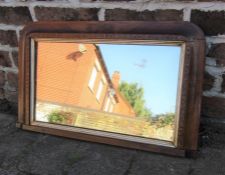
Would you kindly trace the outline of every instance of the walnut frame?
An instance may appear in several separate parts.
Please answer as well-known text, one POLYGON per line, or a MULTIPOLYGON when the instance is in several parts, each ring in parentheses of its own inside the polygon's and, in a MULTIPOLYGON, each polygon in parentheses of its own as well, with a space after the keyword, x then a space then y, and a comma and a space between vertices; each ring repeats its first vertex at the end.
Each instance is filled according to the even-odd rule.
POLYGON ((125 147, 167 154, 177 156, 193 155, 196 152, 198 144, 198 131, 199 127, 203 77, 204 67, 204 54, 205 40, 202 32, 196 25, 186 22, 139 22, 135 21, 131 22, 126 21, 120 22, 115 22, 110 21, 106 22, 37 22, 29 24, 24 28, 20 39, 19 50, 19 103, 17 127, 27 130, 88 141, 108 144, 125 147), (159 141, 152 139, 137 139, 133 136, 123 137, 122 134, 112 134, 101 131, 94 131, 90 129, 82 129, 43 123, 34 121, 31 107, 32 99, 34 99, 31 92, 34 87, 31 86, 32 78, 32 65, 31 58, 35 49, 32 42, 41 39, 58 39, 90 41, 126 42, 150 42, 156 44, 173 44, 178 43, 182 45, 183 55, 182 70, 180 73, 180 96, 178 100, 179 111, 179 118, 176 119, 175 138, 173 143, 165 141, 159 141))

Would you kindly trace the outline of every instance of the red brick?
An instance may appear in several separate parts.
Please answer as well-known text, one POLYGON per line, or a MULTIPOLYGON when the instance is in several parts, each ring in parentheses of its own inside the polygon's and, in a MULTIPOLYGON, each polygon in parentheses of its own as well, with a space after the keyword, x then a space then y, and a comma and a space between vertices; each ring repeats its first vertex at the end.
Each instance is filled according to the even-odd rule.
POLYGON ((225 11, 208 11, 206 12, 198 10, 192 10, 191 15, 191 22, 195 23, 197 25, 203 30, 206 35, 213 35, 224 34, 225 32, 225 11))
POLYGON ((221 92, 224 93, 225 91, 225 75, 224 74, 222 75, 223 81, 221 85, 221 92))
POLYGON ((2 88, 0 88, 0 99, 4 99, 4 89, 2 88))
POLYGON ((203 116, 219 118, 225 118, 225 98, 215 97, 203 97, 202 104, 202 114, 203 116))
POLYGON ((16 89, 18 89, 18 75, 17 74, 12 72, 8 72, 7 74, 7 78, 9 86, 12 87, 16 89))
POLYGON ((0 30, 0 44, 5 45, 9 45, 14 47, 18 45, 18 43, 16 33, 15 31, 9 30, 8 31, 0 30))
POLYGON ((146 10, 141 12, 133 11, 134 10, 118 9, 110 9, 106 10, 106 17, 105 15, 106 20, 130 20, 151 21, 181 21, 183 18, 183 12, 178 10, 162 10, 150 11, 146 10))
POLYGON ((225 64, 225 43, 221 43, 219 44, 213 44, 210 49, 207 55, 209 57, 213 57, 216 61, 217 65, 224 66, 225 64))
POLYGON ((215 79, 213 76, 206 72, 205 71, 203 86, 203 90, 210 90, 213 86, 215 79))
POLYGON ((5 51, 0 51, 0 66, 7 67, 11 67, 12 65, 9 57, 9 53, 5 51))
POLYGON ((95 8, 80 8, 76 9, 68 8, 63 8, 45 7, 35 7, 35 11, 37 19, 43 21, 48 21, 52 20, 54 21, 58 20, 69 21, 79 21, 94 20, 98 20, 98 16, 97 14, 99 9, 95 8))
POLYGON ((11 24, 19 25, 23 25, 31 21, 33 21, 32 20, 28 7, 0 7, 0 23, 11 24))
POLYGON ((0 87, 3 87, 5 83, 5 72, 4 71, 0 71, 0 87))

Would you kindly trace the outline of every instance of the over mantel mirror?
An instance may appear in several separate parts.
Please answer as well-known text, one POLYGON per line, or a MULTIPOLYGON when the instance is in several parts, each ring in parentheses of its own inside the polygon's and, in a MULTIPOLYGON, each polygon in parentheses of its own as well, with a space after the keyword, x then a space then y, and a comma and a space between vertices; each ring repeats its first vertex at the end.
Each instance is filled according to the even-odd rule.
POLYGON ((197 151, 198 132, 201 98, 201 92, 204 63, 204 38, 200 29, 191 23, 183 22, 49 22, 37 22, 29 25, 24 28, 20 43, 19 76, 19 116, 17 126, 23 129, 83 140, 115 145, 119 146, 180 156, 197 151))

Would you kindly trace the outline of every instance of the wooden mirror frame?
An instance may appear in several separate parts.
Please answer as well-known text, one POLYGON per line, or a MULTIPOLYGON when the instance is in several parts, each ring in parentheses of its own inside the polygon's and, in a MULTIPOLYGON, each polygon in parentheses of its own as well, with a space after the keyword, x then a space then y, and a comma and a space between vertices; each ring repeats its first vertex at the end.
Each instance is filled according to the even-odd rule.
POLYGON ((115 22, 109 21, 105 22, 35 22, 28 25, 23 29, 19 47, 19 107, 17 127, 27 130, 56 135, 71 138, 114 145, 131 148, 161 153, 178 156, 184 156, 188 153, 192 153, 196 152, 198 143, 198 131, 199 127, 203 77, 204 67, 204 53, 205 41, 203 33, 198 27, 193 24, 186 22, 145 22, 131 21, 133 22, 123 21, 115 22), (90 129, 79 129, 75 127, 53 125, 48 123, 42 124, 33 120, 32 103, 34 100, 31 92, 35 89, 34 80, 32 74, 32 69, 35 69, 35 51, 34 42, 40 39, 55 39, 99 41, 106 41, 115 42, 122 41, 127 43, 138 42, 149 42, 163 45, 177 43, 182 43, 182 61, 180 75, 180 82, 179 86, 180 92, 180 96, 178 104, 179 108, 179 117, 175 121, 175 139, 173 144, 161 140, 147 139, 136 139, 132 136, 124 137, 120 134, 112 134, 102 131, 94 131, 90 129), (31 61, 33 58, 34 62, 31 61))

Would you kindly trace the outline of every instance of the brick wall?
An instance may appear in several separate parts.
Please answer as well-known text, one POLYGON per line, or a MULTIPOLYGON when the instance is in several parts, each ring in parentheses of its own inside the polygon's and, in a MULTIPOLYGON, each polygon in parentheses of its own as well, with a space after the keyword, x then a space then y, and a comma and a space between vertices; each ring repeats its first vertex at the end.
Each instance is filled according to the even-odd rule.
POLYGON ((0 3, 0 111, 16 111, 17 103, 17 75, 18 71, 17 67, 18 63, 18 40, 20 36, 20 31, 26 23, 33 21, 65 20, 66 21, 89 20, 134 20, 157 21, 175 20, 176 21, 190 21, 198 25, 205 32, 207 43, 204 87, 202 111, 202 116, 214 118, 218 121, 225 120, 225 0, 181 0, 177 1, 173 0, 100 0, 47 0, 43 1, 27 0, 1 0, 0 3))

